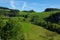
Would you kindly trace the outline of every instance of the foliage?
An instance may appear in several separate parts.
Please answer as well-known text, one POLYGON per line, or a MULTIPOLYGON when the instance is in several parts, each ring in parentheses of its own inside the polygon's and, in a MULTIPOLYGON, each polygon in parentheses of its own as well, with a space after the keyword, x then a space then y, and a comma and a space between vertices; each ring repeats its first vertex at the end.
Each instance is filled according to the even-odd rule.
POLYGON ((57 14, 53 14, 47 18, 45 18, 46 21, 59 24, 60 18, 60 12, 55 13, 57 14))
POLYGON ((24 40, 23 30, 22 30, 22 27, 21 28, 20 21, 18 21, 18 18, 15 19, 15 18, 9 18, 8 21, 5 22, 5 23, 3 23, 5 21, 1 20, 1 22, 0 22, 2 25, 0 25, 1 27, 0 27, 1 29, 0 29, 0 36, 2 40, 24 40), (4 25, 4 24, 6 24, 4 25), (3 27, 2 27, 3 26, 3 27))
POLYGON ((21 12, 29 12, 27 13, 36 12, 34 10, 30 10, 28 11, 25 10, 21 12))

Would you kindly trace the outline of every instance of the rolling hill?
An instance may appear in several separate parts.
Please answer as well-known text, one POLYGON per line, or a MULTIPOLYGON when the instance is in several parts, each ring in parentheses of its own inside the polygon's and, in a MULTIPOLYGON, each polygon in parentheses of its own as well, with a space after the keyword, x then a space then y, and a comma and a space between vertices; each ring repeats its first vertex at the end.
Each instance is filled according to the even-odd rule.
POLYGON ((60 9, 50 8, 49 8, 42 12, 36 12, 32 10, 28 11, 22 11, 14 9, 4 8, 5 7, 0 7, 0 29, 1 27, 0 32, 0 39, 2 40, 6 39, 7 40, 7 39, 14 40, 60 40, 60 9), (54 18, 54 19, 53 20, 53 18, 54 18), (56 19, 58 20, 55 20, 56 19), (51 20, 52 20, 52 21, 51 22, 51 20), (56 24, 56 22, 57 22, 57 23, 56 24), (8 36, 8 34, 9 34, 9 35, 8 36), (5 38, 5 36, 6 36, 6 37, 5 38), (9 37, 10 37, 10 38, 9 39, 9 37))

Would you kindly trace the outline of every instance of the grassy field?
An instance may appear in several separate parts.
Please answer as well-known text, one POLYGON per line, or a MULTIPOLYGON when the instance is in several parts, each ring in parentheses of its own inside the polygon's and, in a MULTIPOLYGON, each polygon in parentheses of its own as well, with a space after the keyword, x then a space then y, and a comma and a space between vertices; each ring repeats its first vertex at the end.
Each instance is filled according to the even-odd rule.
MULTIPOLYGON (((24 23, 22 22, 20 23, 24 32, 25 40, 49 40, 50 37, 45 35, 47 35, 47 32, 49 36, 50 35, 54 34, 52 33, 56 34, 56 37, 55 35, 53 39, 56 40, 60 40, 59 36, 60 38, 60 35, 59 34, 49 31, 39 26, 34 25, 29 23, 24 23)), ((51 36, 51 37, 52 37, 53 36, 51 36)))

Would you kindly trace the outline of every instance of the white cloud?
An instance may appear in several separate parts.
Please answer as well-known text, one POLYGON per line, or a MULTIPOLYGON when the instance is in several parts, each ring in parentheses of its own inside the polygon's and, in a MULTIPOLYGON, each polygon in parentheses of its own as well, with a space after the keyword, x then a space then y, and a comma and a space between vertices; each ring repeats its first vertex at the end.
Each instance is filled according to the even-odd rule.
POLYGON ((23 2, 22 10, 27 6, 26 3, 27 2, 23 2))
POLYGON ((28 6, 28 4, 26 2, 22 1, 21 1, 23 3, 22 10, 24 10, 24 8, 33 9, 33 7, 32 6, 28 6))
MULTIPOLYGON (((29 4, 30 3, 26 4, 28 3, 24 1, 16 1, 11 0, 10 3, 11 7, 14 9, 16 9, 15 1, 16 3, 18 2, 19 3, 20 2, 19 6, 21 3, 22 5, 21 11, 22 10, 26 9, 24 8, 33 9, 33 7, 31 6, 28 6, 31 4, 31 5, 33 4, 31 3, 29 4)), ((34 4, 32 5, 36 5, 36 3, 33 3, 34 4)))
POLYGON ((16 8, 14 4, 14 1, 12 0, 10 2, 11 7, 14 9, 16 8))

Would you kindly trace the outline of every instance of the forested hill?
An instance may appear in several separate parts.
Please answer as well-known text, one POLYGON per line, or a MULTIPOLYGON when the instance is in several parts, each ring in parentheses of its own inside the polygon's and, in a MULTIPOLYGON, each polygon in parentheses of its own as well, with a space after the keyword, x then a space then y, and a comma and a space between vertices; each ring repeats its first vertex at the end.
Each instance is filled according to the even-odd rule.
POLYGON ((54 8, 46 8, 45 11, 60 11, 60 9, 54 8))
POLYGON ((5 16, 9 16, 10 17, 18 15, 18 13, 21 11, 17 9, 11 9, 4 7, 0 7, 0 14, 1 14, 5 16))

